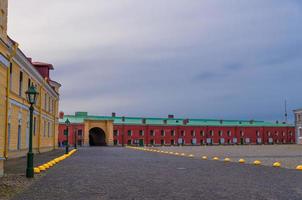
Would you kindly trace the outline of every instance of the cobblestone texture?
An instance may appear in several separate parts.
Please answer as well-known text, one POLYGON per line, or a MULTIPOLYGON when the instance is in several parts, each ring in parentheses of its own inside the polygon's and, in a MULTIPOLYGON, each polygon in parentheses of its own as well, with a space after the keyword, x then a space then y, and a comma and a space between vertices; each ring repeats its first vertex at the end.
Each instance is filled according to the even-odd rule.
POLYGON ((80 199, 90 200, 101 199, 105 200, 110 199, 118 200, 119 199, 139 200, 170 199, 178 200, 189 199, 205 199, 209 200, 213 199, 278 199, 282 200, 287 199, 295 200, 302 199, 302 173, 296 170, 282 169, 277 169, 263 166, 243 165, 236 163, 227 163, 215 161, 208 161, 141 151, 130 149, 129 148, 83 148, 66 160, 47 171, 46 175, 42 177, 33 184, 24 192, 15 197, 14 200, 57 199, 71 199, 75 200, 80 199))
POLYGON ((283 167, 291 169, 295 169, 297 165, 302 165, 302 145, 248 145, 244 146, 240 145, 236 146, 201 146, 169 147, 161 147, 158 149, 166 151, 171 151, 190 154, 191 153, 195 155, 195 157, 199 158, 204 155, 210 158, 216 156, 222 159, 227 157, 236 162, 241 158, 245 159, 249 164, 256 160, 261 160, 263 165, 270 166, 275 162, 281 162, 283 167))

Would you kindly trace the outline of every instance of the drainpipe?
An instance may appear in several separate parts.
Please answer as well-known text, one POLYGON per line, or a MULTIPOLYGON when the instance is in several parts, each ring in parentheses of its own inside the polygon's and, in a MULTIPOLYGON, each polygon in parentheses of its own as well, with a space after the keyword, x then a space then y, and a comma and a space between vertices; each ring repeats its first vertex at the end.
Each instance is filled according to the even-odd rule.
MULTIPOLYGON (((10 66, 7 70, 7 80, 6 97, 6 108, 5 113, 6 111, 5 124, 5 131, 4 148, 4 156, 7 160, 8 156, 8 113, 9 107, 10 89, 10 66)), ((15 42, 11 52, 10 51, 9 60, 11 66, 12 64, 12 60, 15 55, 16 55, 18 48, 19 44, 15 42)))

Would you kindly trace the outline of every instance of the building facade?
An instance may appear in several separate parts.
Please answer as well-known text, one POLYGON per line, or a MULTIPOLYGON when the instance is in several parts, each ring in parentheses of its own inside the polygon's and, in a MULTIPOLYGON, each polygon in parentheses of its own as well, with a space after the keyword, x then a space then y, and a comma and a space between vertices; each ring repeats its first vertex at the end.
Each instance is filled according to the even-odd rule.
POLYGON ((220 145, 249 144, 294 144, 296 140, 295 133, 295 126, 288 124, 278 122, 274 123, 261 121, 229 120, 197 119, 188 119, 174 118, 173 114, 165 118, 146 118, 124 117, 117 117, 114 113, 111 117, 101 116, 91 116, 84 112, 79 112, 74 115, 69 115, 61 116, 59 128, 59 145, 66 145, 66 136, 63 131, 66 129, 65 120, 68 119, 71 123, 69 130, 69 144, 73 145, 75 141, 76 143, 83 145, 97 146, 110 145, 118 146, 123 145, 146 145, 150 146, 163 145, 220 145))
POLYGON ((295 118, 296 136, 297 140, 297 144, 302 144, 302 109, 296 109, 298 110, 294 110, 295 118))
POLYGON ((56 148, 58 137, 58 117, 59 95, 59 89, 61 85, 50 78, 49 72, 54 67, 50 64, 38 62, 34 62, 23 53, 19 47, 17 42, 13 41, 7 34, 7 22, 8 0, 0 0, 0 13, 1 17, 0 24, 0 160, 0 174, 3 174, 3 160, 26 155, 29 143, 29 105, 27 102, 25 93, 30 85, 34 85, 39 93, 38 99, 35 108, 33 126, 33 150, 36 152, 44 152, 56 148))

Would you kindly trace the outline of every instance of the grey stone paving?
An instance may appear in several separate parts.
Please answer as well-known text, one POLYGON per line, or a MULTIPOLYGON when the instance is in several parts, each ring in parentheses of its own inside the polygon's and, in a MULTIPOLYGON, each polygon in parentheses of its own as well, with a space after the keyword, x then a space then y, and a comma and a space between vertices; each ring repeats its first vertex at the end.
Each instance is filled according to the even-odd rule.
POLYGON ((276 169, 271 167, 247 165, 242 165, 235 163, 226 163, 215 161, 206 161, 156 153, 146 152, 122 148, 109 148, 83 148, 71 157, 57 165, 46 173, 47 175, 38 180, 25 191, 14 198, 15 200, 56 199, 127 199, 131 200, 154 199, 224 199, 288 199, 295 200, 302 199, 302 174, 300 171, 285 169, 276 169))

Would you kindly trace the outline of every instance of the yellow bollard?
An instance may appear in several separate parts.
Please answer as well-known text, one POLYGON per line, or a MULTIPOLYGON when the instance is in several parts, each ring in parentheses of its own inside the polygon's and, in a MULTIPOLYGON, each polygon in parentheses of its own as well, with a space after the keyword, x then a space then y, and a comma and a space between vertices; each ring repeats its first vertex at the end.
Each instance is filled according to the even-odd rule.
POLYGON ((203 161, 204 160, 207 160, 209 158, 206 156, 202 156, 203 161))
POLYGON ((53 161, 49 161, 53 164, 53 167, 56 163, 56 162, 52 160, 53 161))
POLYGON ((169 152, 169 154, 174 154, 174 152, 169 152))
POLYGON ((281 163, 279 162, 275 162, 274 164, 273 162, 273 167, 281 167, 281 163))
POLYGON ((189 154, 188 157, 193 158, 195 156, 193 154, 189 154))
POLYGON ((54 165, 50 162, 46 163, 50 166, 48 167, 52 167, 54 165))
POLYGON ((230 158, 226 158, 225 157, 224 162, 230 162, 231 161, 230 158))
POLYGON ((176 152, 174 155, 178 156, 180 154, 176 152))
POLYGON ((46 168, 44 169, 48 169, 49 167, 49 165, 47 164, 42 165, 46 168))
POLYGON ((41 172, 46 170, 46 168, 42 165, 38 167, 40 171, 41 172))
POLYGON ((40 174, 40 169, 37 167, 34 168, 34 173, 38 174, 39 172, 40 174))
POLYGON ((302 171, 302 165, 298 165, 296 168, 296 170, 302 171))
POLYGON ((246 162, 245 161, 244 159, 239 159, 239 161, 238 162, 242 164, 246 162))
POLYGON ((213 157, 213 160, 218 161, 220 159, 217 157, 213 157))
POLYGON ((182 156, 186 156, 186 154, 184 153, 179 154, 182 156))
POLYGON ((261 165, 261 161, 257 160, 256 160, 252 163, 255 165, 261 165))

